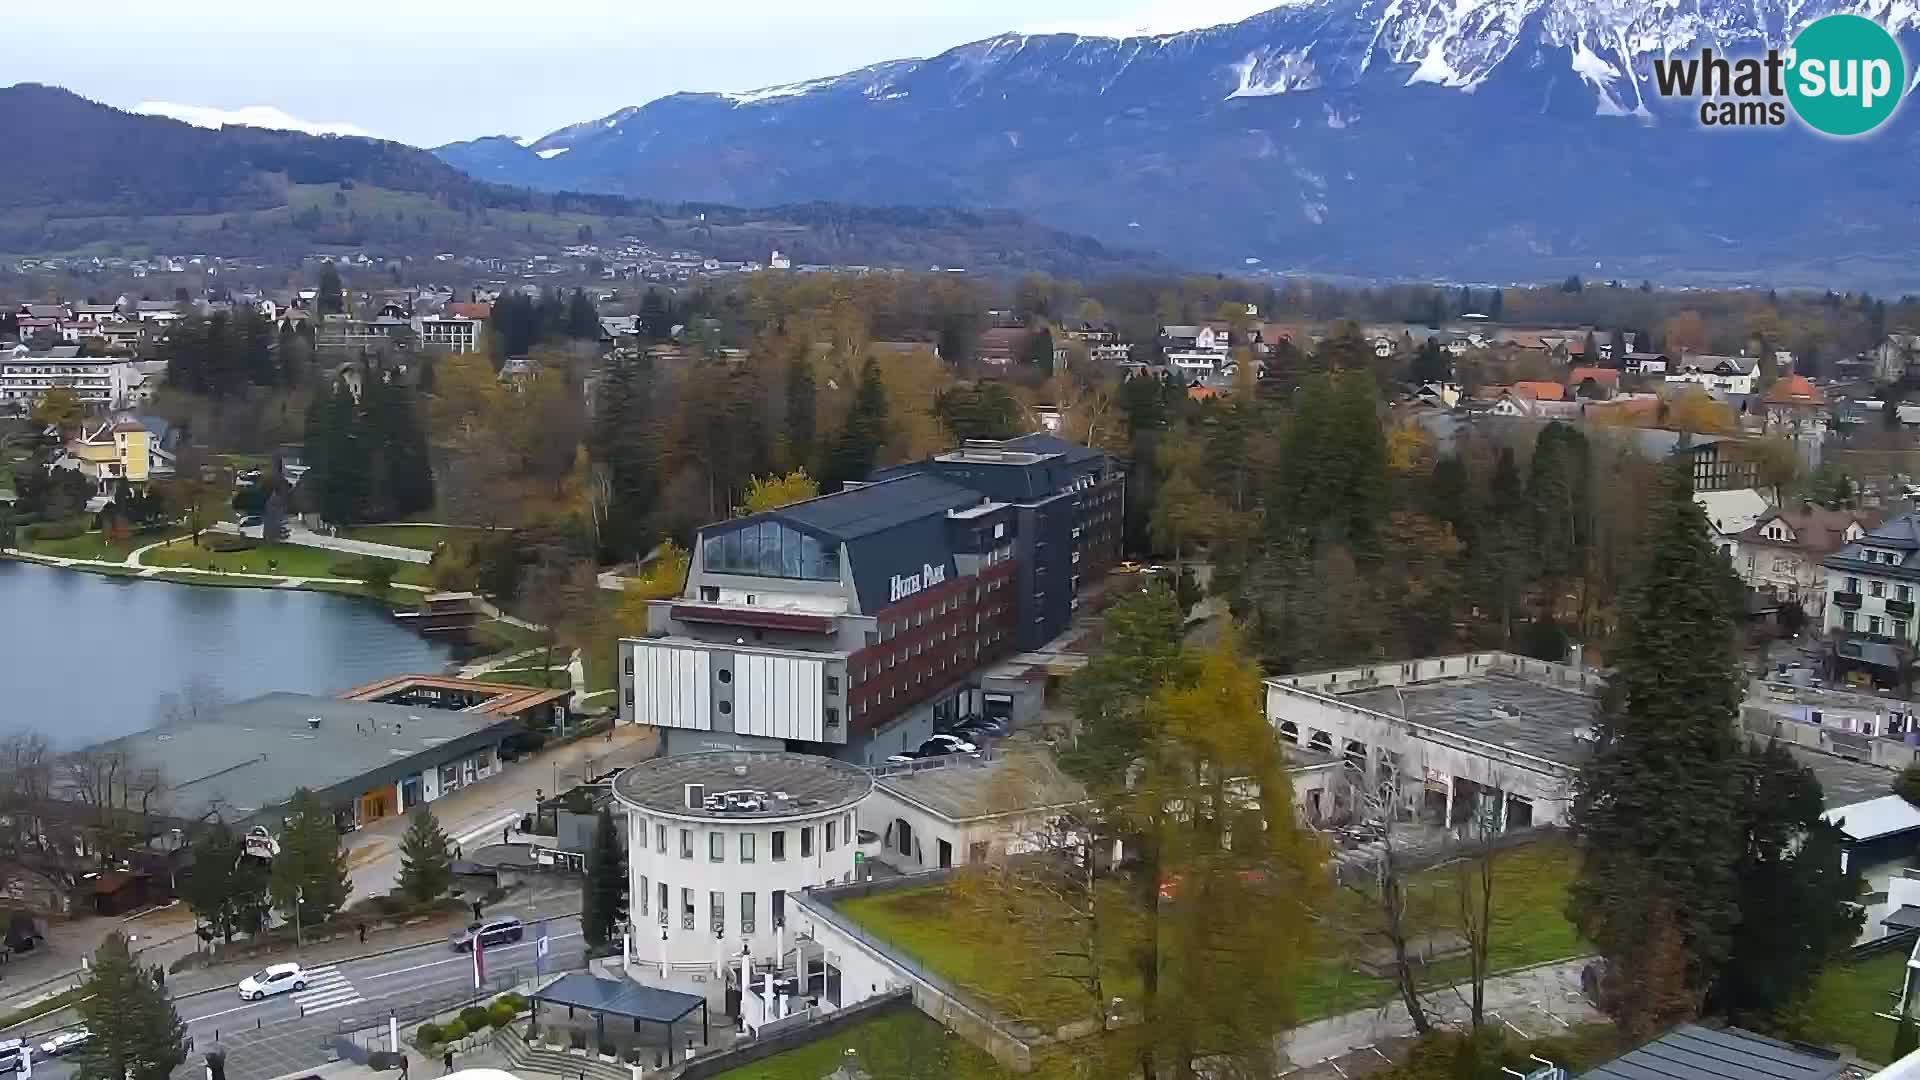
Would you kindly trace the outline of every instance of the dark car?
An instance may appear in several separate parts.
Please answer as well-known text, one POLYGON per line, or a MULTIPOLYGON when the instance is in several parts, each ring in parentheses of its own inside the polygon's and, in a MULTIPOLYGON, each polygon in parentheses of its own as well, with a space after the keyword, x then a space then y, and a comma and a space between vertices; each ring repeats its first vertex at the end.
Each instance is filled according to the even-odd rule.
POLYGON ((463 931, 454 932, 450 940, 451 947, 457 952, 472 951, 476 938, 486 947, 521 941, 525 933, 525 925, 517 918, 506 917, 473 922, 463 931))

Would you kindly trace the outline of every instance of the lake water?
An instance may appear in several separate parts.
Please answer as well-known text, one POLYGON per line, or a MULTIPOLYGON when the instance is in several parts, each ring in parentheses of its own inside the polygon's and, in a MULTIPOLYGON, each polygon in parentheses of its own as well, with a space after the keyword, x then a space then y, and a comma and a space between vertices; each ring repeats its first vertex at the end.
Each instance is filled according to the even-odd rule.
POLYGON ((0 560, 0 730, 38 729, 63 747, 84 745, 143 729, 155 722, 162 697, 181 692, 196 675, 230 701, 276 690, 328 694, 394 674, 443 671, 454 656, 451 646, 426 640, 396 623, 379 604, 350 597, 302 591, 198 586, 108 577, 0 560))

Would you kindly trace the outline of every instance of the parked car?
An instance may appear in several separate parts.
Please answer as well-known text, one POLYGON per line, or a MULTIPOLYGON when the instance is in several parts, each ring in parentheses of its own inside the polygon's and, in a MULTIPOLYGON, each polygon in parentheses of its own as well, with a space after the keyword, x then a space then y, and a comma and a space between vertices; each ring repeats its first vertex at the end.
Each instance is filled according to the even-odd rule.
POLYGON ((1009 731, 1008 722, 1003 718, 990 717, 976 714, 964 718, 952 727, 951 733, 973 742, 979 737, 1004 737, 1009 731))
POLYGON ((258 1001, 270 996, 291 991, 303 991, 307 985, 306 974, 298 963, 285 963, 270 966, 240 981, 237 988, 243 1000, 258 1001))
POLYGON ((59 1032, 39 1046, 38 1053, 47 1056, 58 1056, 76 1048, 90 1040, 93 1036, 89 1028, 80 1026, 59 1032))
POLYGON ((971 754, 979 752, 976 744, 954 734, 935 734, 914 749, 890 756, 887 760, 891 765, 956 754, 971 754))
POLYGON ((507 917, 474 922, 468 925, 464 931, 457 931, 449 938, 452 949, 457 952, 472 951, 476 938, 486 947, 521 941, 525 934, 525 926, 519 918, 507 917))
POLYGON ((24 1040, 16 1039, 0 1040, 0 1071, 18 1071, 21 1065, 21 1058, 25 1044, 24 1040))
POLYGON ((241 519, 237 526, 242 529, 263 527, 263 517, 259 515, 251 515, 241 519))

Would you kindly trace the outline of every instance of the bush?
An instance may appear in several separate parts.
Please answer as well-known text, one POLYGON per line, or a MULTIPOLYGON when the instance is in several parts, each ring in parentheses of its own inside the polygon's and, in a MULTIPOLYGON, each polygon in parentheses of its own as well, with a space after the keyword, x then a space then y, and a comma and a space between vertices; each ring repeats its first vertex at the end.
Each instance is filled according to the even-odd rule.
POLYGON ((353 559, 336 562, 331 566, 332 576, 359 579, 376 592, 384 592, 389 588, 397 571, 395 564, 386 560, 368 556, 363 556, 353 559))
POLYGON ((523 996, 514 992, 509 992, 498 997, 493 1004, 497 1006, 506 1006, 516 1013, 524 1011, 528 1008, 528 1000, 523 996))
POLYGON ((463 1038, 468 1034, 468 1030, 464 1022, 458 1018, 449 1022, 440 1029, 441 1038, 436 1041, 445 1042, 455 1042, 463 1038))
POLYGON ((1920 805, 1920 764, 1914 764, 1906 767, 1896 778, 1892 786, 1892 791, 1911 804, 1920 805))
POLYGON ((461 1010, 459 1019, 463 1026, 470 1031, 476 1031, 489 1026, 491 1017, 488 1008, 475 1005, 467 1007, 461 1010))
POLYGON ((44 522, 28 526, 26 531, 29 541, 64 540, 79 537, 87 531, 88 523, 85 518, 74 518, 57 521, 44 522))
POLYGON ((202 533, 201 546, 210 552, 223 553, 237 553, 253 550, 259 546, 259 542, 253 538, 219 533, 202 533))
POLYGON ((497 1001, 488 1010, 489 1016, 488 1023, 495 1029, 506 1027, 518 1014, 518 1010, 505 1001, 497 1001))
POLYGON ((429 1022, 419 1025, 416 1034, 417 1041, 422 1045, 430 1045, 442 1042, 444 1038, 444 1029, 436 1023, 429 1022))

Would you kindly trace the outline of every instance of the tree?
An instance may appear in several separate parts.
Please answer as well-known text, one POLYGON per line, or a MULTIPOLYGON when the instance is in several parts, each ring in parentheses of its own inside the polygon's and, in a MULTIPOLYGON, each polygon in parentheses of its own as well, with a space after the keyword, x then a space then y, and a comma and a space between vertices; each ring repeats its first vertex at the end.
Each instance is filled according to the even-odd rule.
POLYGON ((1024 429, 1022 422, 1023 409, 1004 383, 993 381, 957 384, 941 392, 935 399, 933 412, 956 442, 971 439, 1008 439, 1020 435, 1024 429))
POLYGON ((568 299, 564 334, 568 337, 578 340, 591 341, 599 339, 602 329, 595 304, 582 289, 575 288, 568 299))
POLYGON ((343 286, 340 274, 332 260, 322 264, 318 290, 318 310, 321 315, 344 313, 345 309, 343 286))
POLYGON ((51 428, 57 430, 63 439, 76 430, 84 419, 85 408, 75 392, 67 387, 56 386, 48 390, 35 402, 31 415, 32 422, 41 429, 51 428))
POLYGON ((1740 928, 1710 990, 1707 1008, 1745 1026, 1763 1023, 1788 1006, 1804 999, 1825 964, 1842 956, 1856 938, 1865 914, 1855 905, 1861 889, 1857 873, 1843 872, 1843 835, 1838 826, 1823 820, 1823 791, 1812 770, 1796 761, 1785 747, 1771 741, 1765 748, 1747 748, 1740 763, 1740 813, 1737 821, 1745 843, 1734 865, 1740 928))
POLYGON ((246 856, 240 838, 225 822, 215 821, 204 835, 193 843, 193 863, 181 880, 181 895, 193 912, 222 940, 230 944, 236 933, 253 934, 264 924, 269 910, 267 862, 246 856))
POLYGON ((401 867, 397 882, 397 891, 416 904, 426 904, 444 895, 451 883, 452 844, 427 804, 423 803, 414 811, 401 843, 401 867))
POLYGON ((816 382, 812 366, 801 353, 789 363, 785 381, 786 402, 785 425, 787 460, 793 467, 803 467, 815 461, 817 417, 816 382))
POLYGON ((194 543, 198 544, 203 531, 212 522, 219 519, 228 500, 228 486, 208 477, 209 469, 200 450, 193 448, 183 448, 176 457, 175 476, 158 484, 160 497, 167 514, 177 520, 184 519, 194 543))
POLYGON ((352 890, 345 855, 339 844, 339 833, 332 810, 305 787, 297 789, 287 806, 282 825, 279 854, 273 859, 269 890, 275 905, 290 922, 297 918, 302 925, 312 925, 326 920, 342 907, 352 890))
POLYGON ((1027 335, 1024 360, 1050 375, 1054 372, 1055 366, 1054 342, 1051 330, 1044 326, 1027 335))
POLYGON ((96 948, 85 994, 75 1008, 92 1037, 71 1053, 79 1080, 165 1080, 185 1061, 188 1051, 186 1029, 161 984, 161 969, 143 967, 133 957, 127 936, 114 930, 96 948))
POLYGON ((737 512, 741 516, 768 511, 817 497, 819 493, 818 483, 802 468, 798 468, 783 476, 772 475, 752 478, 749 483, 744 503, 737 512))
POLYGON ((656 426, 655 379, 652 361, 644 356, 626 358, 617 355, 611 358, 598 398, 598 408, 588 442, 597 468, 603 473, 606 496, 600 531, 602 550, 615 561, 640 558, 658 534, 652 525, 661 484, 661 450, 656 426))
POLYGON ((879 364, 870 357, 864 364, 853 402, 842 428, 829 452, 821 480, 822 488, 829 492, 839 491, 849 481, 863 481, 872 470, 879 450, 886 443, 889 429, 887 397, 879 364))
POLYGON ((1705 322, 1697 311, 1685 310, 1666 320, 1662 327, 1663 346, 1665 351, 1678 357, 1706 352, 1708 340, 1705 322))
POLYGON ((1435 338, 1429 337, 1419 348, 1413 358, 1410 374, 1411 380, 1416 383, 1445 382, 1452 378, 1452 359, 1435 338))
POLYGON ((1606 960, 1607 975, 1601 1003, 1631 1034, 1650 1033, 1698 1011, 1719 964, 1727 957, 1738 916, 1735 867, 1740 839, 1730 828, 1702 828, 1700 823, 1736 820, 1739 709, 1745 686, 1735 654, 1729 571, 1709 540, 1710 532, 1682 464, 1669 464, 1649 512, 1645 561, 1627 599, 1612 657, 1615 668, 1594 723, 1596 744, 1575 780, 1574 821, 1583 861, 1570 891, 1570 916, 1606 960))
POLYGON ((1920 806, 1920 764, 1910 764, 1895 778, 1891 790, 1912 805, 1920 806))
POLYGON ((1128 767, 1143 753, 1150 735, 1144 710, 1153 692, 1161 685, 1184 678, 1192 663, 1181 647, 1183 615, 1171 590, 1156 580, 1139 589, 1122 591, 1102 615, 1097 634, 1098 647, 1090 652, 1088 663, 1068 679, 1065 690, 1077 724, 1074 747, 1062 755, 1062 766, 1092 788, 1123 786, 1128 767))
POLYGON ((609 807, 601 807, 588 853, 586 878, 583 884, 581 924, 583 937, 591 949, 604 949, 613 944, 627 917, 629 884, 624 850, 609 807))

